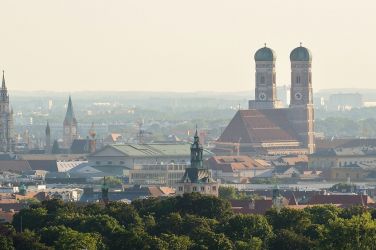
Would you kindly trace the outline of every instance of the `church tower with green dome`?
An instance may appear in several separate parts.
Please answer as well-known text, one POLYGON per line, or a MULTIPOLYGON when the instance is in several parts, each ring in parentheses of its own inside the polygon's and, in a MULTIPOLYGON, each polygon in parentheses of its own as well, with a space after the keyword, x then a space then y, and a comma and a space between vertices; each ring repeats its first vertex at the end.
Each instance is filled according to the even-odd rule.
POLYGON ((177 195, 181 195, 185 193, 191 193, 196 192, 201 194, 218 196, 218 192, 219 184, 211 178, 211 174, 209 170, 204 166, 203 161, 203 147, 200 142, 199 139, 197 128, 194 136, 194 140, 190 147, 191 153, 191 165, 185 169, 185 173, 181 180, 177 183, 176 192, 177 195))
POLYGON ((308 149, 309 153, 313 153, 315 150, 314 135, 314 114, 313 101, 312 78, 312 74, 311 70, 312 66, 312 57, 311 52, 301 44, 290 53, 291 69, 290 111, 289 113, 291 122, 295 130, 303 143, 308 149))
POLYGON ((254 57, 256 69, 255 76, 255 100, 249 101, 249 109, 271 109, 276 107, 280 104, 277 99, 276 86, 276 72, 275 68, 276 54, 272 49, 267 47, 265 43, 265 46, 256 51, 254 57))

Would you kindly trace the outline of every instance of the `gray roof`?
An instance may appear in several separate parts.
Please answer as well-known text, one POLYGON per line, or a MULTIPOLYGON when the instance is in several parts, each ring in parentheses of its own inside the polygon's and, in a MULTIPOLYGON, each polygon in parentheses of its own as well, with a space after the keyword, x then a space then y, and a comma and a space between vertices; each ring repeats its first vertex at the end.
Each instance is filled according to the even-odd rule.
MULTIPOLYGON (((103 150, 108 147, 110 147, 120 152, 126 156, 133 157, 157 157, 186 156, 190 156, 190 144, 186 143, 184 144, 181 143, 177 144, 116 144, 107 146, 103 149, 91 155, 94 156, 99 152, 103 150)), ((204 156, 210 156, 214 154, 208 150, 204 150, 204 156)))

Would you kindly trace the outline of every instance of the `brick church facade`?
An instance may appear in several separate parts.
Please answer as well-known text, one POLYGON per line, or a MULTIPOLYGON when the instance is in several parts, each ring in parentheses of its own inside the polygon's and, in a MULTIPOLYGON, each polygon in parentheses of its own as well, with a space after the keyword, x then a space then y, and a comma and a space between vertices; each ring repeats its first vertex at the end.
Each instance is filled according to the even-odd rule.
POLYGON ((256 63, 255 84, 255 100, 249 100, 249 109, 245 110, 239 110, 224 131, 216 143, 216 151, 229 154, 239 154, 239 153, 251 155, 260 154, 268 155, 311 154, 315 151, 314 134, 314 115, 312 85, 312 75, 311 71, 312 61, 312 56, 310 51, 301 45, 290 52, 291 74, 290 104, 288 108, 281 108, 280 102, 277 98, 276 87, 276 75, 275 66, 276 56, 274 51, 266 46, 258 50, 255 54, 254 58, 256 63))

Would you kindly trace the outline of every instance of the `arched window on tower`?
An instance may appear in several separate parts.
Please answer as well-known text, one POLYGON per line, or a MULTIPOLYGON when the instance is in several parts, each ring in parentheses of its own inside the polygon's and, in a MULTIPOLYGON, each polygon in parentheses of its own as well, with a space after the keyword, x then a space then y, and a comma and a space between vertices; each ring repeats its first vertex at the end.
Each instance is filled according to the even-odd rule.
POLYGON ((263 76, 260 77, 260 82, 261 84, 265 84, 265 77, 263 76))
POLYGON ((312 75, 310 71, 309 76, 309 83, 312 83, 312 75))
POLYGON ((277 74, 273 73, 273 82, 275 85, 276 81, 276 75, 277 74))
POLYGON ((300 83, 300 76, 297 76, 296 79, 296 83, 300 83))

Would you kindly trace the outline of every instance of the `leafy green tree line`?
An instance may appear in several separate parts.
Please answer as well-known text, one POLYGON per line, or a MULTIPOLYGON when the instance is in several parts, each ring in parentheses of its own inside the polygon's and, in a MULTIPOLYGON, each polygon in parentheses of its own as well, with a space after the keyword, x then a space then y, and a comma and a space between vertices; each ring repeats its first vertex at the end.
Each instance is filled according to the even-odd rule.
POLYGON ((242 214, 234 214, 228 201, 217 197, 203 196, 195 193, 178 197, 172 197, 159 199, 153 198, 133 201, 131 205, 119 202, 111 202, 107 205, 95 204, 64 203, 59 200, 52 200, 32 205, 15 215, 12 224, 0 224, 0 249, 105 249, 163 249, 167 250, 240 249, 343 249, 374 249, 376 244, 376 210, 359 207, 341 209, 334 206, 320 206, 308 207, 301 210, 284 208, 279 211, 272 209, 264 215, 242 214))

